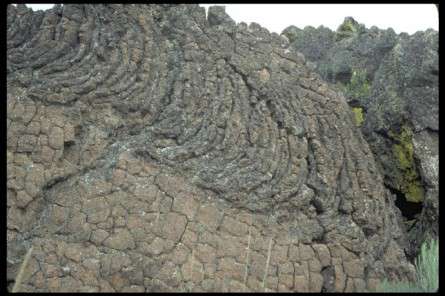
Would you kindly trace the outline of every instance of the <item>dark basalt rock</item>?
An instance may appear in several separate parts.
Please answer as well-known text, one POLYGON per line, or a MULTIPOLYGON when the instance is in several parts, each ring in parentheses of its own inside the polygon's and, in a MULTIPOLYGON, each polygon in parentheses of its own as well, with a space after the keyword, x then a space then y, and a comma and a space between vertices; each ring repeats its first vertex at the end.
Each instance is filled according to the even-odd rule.
POLYGON ((344 92, 349 103, 358 117, 363 133, 373 152, 384 178, 385 185, 400 198, 398 204, 409 228, 410 246, 406 251, 412 259, 416 256, 422 242, 438 236, 438 33, 431 29, 411 35, 404 33, 397 35, 392 29, 382 30, 375 27, 368 29, 348 17, 336 32, 323 27, 317 28, 307 27, 302 30, 292 26, 282 32, 292 40, 290 48, 302 52, 308 60, 315 64, 316 71, 334 87, 344 92), (418 208, 418 215, 413 219, 411 211, 418 208), (362 78, 353 76, 360 71, 362 78))
POLYGON ((408 262, 403 251, 407 243, 398 212, 360 130, 355 125, 345 97, 331 88, 308 66, 300 53, 287 49, 289 41, 255 24, 235 24, 221 8, 210 8, 207 20, 204 9, 196 5, 81 5, 67 4, 44 12, 33 12, 23 6, 8 6, 7 75, 8 178, 7 190, 8 279, 12 282, 26 250, 32 245, 34 250, 21 287, 25 291, 151 291, 360 291, 372 289, 381 278, 404 280, 413 279, 413 265, 408 262))

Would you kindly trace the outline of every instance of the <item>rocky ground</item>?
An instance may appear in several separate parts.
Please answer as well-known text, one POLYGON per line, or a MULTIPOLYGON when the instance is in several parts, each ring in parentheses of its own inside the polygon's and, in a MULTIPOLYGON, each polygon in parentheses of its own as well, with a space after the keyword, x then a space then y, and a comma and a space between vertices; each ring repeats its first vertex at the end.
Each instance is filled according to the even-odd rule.
MULTIPOLYGON (((379 144, 378 140, 369 143, 348 103, 349 97, 323 78, 286 37, 271 33, 256 24, 237 24, 219 7, 210 7, 207 18, 203 8, 196 5, 63 5, 47 11, 33 11, 22 5, 8 6, 7 71, 7 207, 7 279, 12 285, 25 254, 32 245, 33 252, 20 288, 24 291, 314 291, 371 291, 382 278, 404 280, 413 279, 414 269, 406 254, 410 241, 393 194, 387 188, 387 177, 373 151, 379 144)), ((411 171, 410 146, 401 140, 411 138, 416 160, 419 149, 429 149, 433 158, 437 155, 424 138, 432 133, 431 128, 418 132, 409 125, 393 135, 408 164, 404 168, 411 171)), ((434 204, 435 159, 418 170, 416 163, 417 178, 430 172, 432 185, 423 195, 434 204)), ((366 113, 364 126, 375 127, 366 113)), ((400 98, 415 98, 409 94, 400 98)))

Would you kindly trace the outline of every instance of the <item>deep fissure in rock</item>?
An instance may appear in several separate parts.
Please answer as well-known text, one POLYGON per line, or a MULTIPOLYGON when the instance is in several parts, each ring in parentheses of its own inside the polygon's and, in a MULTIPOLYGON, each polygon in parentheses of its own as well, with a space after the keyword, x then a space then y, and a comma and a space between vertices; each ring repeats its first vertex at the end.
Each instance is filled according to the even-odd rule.
POLYGON ((396 189, 388 187, 390 190, 392 194, 396 195, 395 205, 399 208, 404 219, 409 221, 412 220, 417 219, 423 208, 423 203, 421 202, 418 203, 414 202, 410 202, 406 200, 405 194, 396 189))
POLYGON ((321 271, 321 273, 323 277, 323 284, 321 292, 324 293, 334 292, 335 290, 335 271, 333 267, 334 266, 326 266, 328 267, 324 267, 321 271))

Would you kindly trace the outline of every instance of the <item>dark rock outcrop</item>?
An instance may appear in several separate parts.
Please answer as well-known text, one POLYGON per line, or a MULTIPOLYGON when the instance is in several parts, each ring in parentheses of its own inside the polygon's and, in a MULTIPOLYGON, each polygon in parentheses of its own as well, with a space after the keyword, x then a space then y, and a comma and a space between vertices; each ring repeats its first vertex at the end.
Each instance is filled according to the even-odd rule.
POLYGON ((346 18, 344 22, 335 32, 323 27, 315 28, 307 27, 302 30, 292 26, 282 32, 292 41, 290 47, 303 53, 319 74, 335 88, 344 92, 350 105, 355 113, 357 124, 361 126, 363 133, 375 156, 384 177, 385 185, 396 195, 396 202, 405 217, 405 222, 410 240, 410 247, 405 250, 411 258, 415 258, 424 240, 438 237, 438 51, 438 33, 431 29, 411 35, 404 33, 397 35, 392 29, 382 30, 375 27, 368 29, 351 18, 346 18))
POLYGON ((287 49, 287 40, 257 25, 235 24, 221 8, 211 8, 206 19, 204 9, 196 5, 67 5, 42 12, 34 12, 22 5, 8 6, 7 75, 8 138, 7 145, 8 177, 7 190, 8 280, 13 281, 23 256, 31 245, 34 250, 20 289, 26 291, 359 291, 372 289, 381 278, 406 280, 413 278, 413 266, 405 258, 406 239, 398 212, 387 190, 368 145, 354 121, 344 96, 333 90, 310 69, 300 53, 287 49))

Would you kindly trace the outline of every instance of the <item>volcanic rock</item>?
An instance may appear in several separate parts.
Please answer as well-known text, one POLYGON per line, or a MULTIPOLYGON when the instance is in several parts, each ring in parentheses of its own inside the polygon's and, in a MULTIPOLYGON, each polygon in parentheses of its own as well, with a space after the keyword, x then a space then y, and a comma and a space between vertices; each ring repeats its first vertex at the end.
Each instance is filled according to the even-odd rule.
POLYGON ((23 5, 8 5, 7 58, 7 171, 7 215, 8 280, 13 281, 25 253, 32 245, 34 250, 20 289, 33 292, 130 291, 162 292, 167 291, 363 291, 382 278, 405 280, 414 278, 413 265, 408 262, 403 251, 406 241, 400 217, 368 145, 357 127, 344 95, 334 90, 309 67, 301 53, 287 49, 288 41, 256 24, 235 24, 222 8, 211 8, 206 19, 205 10, 197 5, 112 5, 65 4, 46 11, 34 12, 23 5))
POLYGON ((324 27, 315 28, 309 27, 302 29, 291 26, 284 30, 282 34, 291 40, 290 49, 302 52, 309 61, 314 64, 314 69, 334 88, 343 92, 355 115, 356 125, 360 126, 366 140, 369 144, 384 178, 385 185, 394 194, 393 198, 403 214, 411 246, 405 250, 411 259, 415 258, 423 242, 429 239, 438 237, 438 62, 438 32, 430 29, 410 35, 403 33, 397 35, 392 29, 382 30, 375 27, 368 29, 348 16, 336 32, 324 27))

